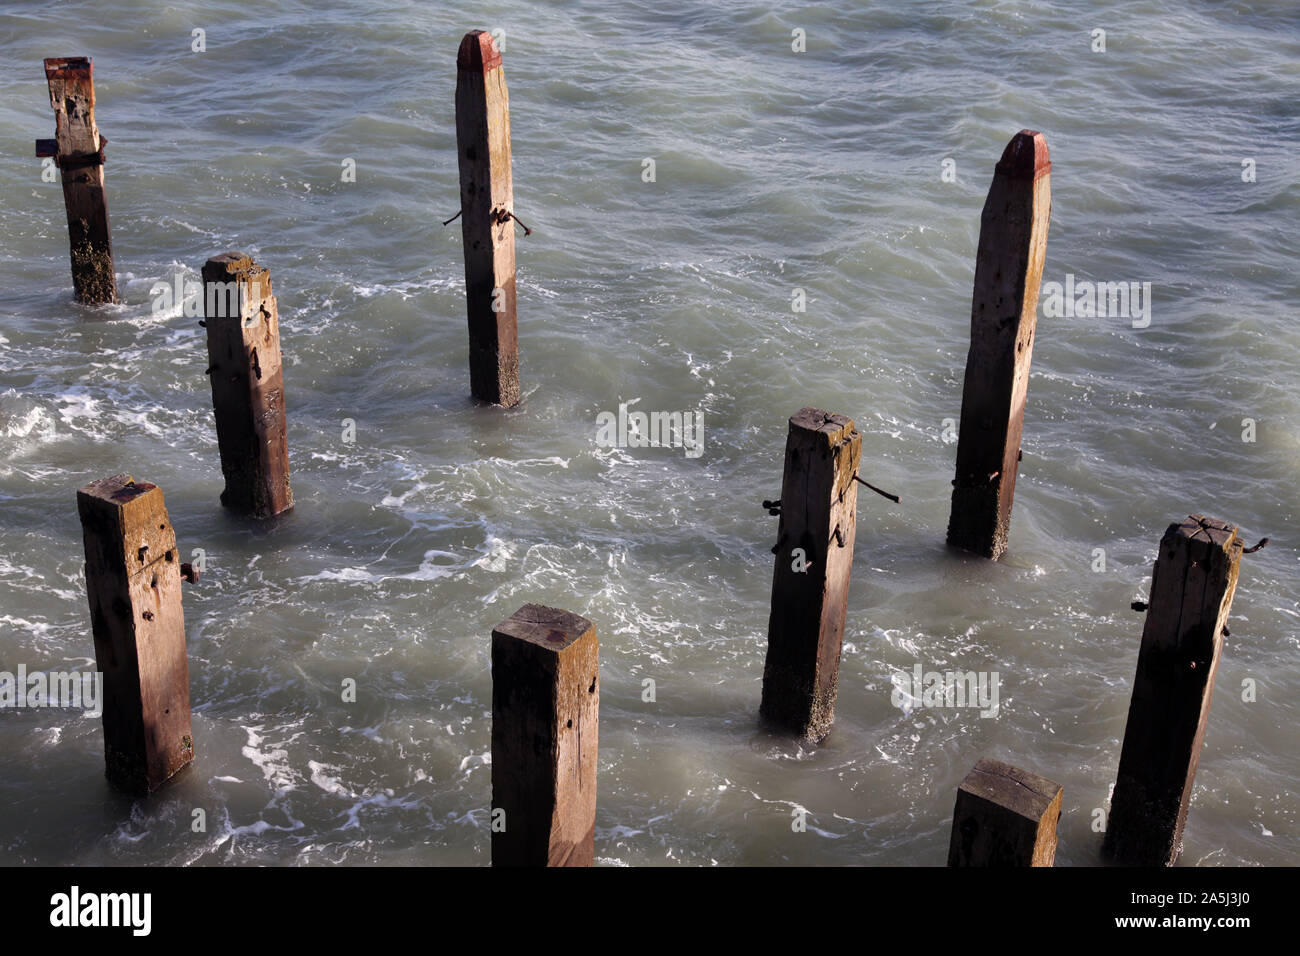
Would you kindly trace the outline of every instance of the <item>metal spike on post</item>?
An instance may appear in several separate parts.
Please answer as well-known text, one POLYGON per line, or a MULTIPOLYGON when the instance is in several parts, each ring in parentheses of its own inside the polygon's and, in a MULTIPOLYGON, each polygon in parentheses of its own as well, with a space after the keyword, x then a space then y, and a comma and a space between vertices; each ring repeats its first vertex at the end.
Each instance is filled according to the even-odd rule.
POLYGON ((1154 570, 1117 775, 1102 852, 1116 864, 1144 866, 1172 865, 1180 854, 1189 803, 1206 730, 1224 632, 1237 583, 1244 545, 1234 525, 1197 515, 1169 526, 1162 539, 1154 570))
POLYGON ((277 306, 268 271, 243 253, 230 252, 208 259, 202 270, 208 361, 218 441, 225 486, 220 503, 258 518, 269 518, 293 508, 293 496, 290 484, 282 365, 277 306))
POLYGON ((501 57, 491 34, 476 30, 465 35, 457 56, 456 116, 461 198, 461 214, 470 346, 471 395, 482 401, 508 407, 518 404, 521 398, 517 336, 514 215, 508 94, 501 57))
POLYGON ((595 625, 578 614, 528 603, 493 629, 491 652, 492 684, 492 803, 491 849, 493 866, 590 866, 594 860, 599 708, 599 648, 595 625))
POLYGON ((118 787, 137 796, 152 792, 191 762, 193 755, 188 670, 181 592, 181 566, 175 536, 160 488, 122 474, 88 483, 77 494, 86 558, 85 573, 98 671, 103 675, 102 715, 107 777, 118 787))
POLYGON ((1038 775, 989 758, 982 758, 959 786, 955 805, 948 860, 949 867, 1049 867, 1053 865, 1057 842, 1057 827, 1061 812, 1063 793, 1061 785, 1038 775))
POLYGON ((861 455, 861 437, 850 418, 806 406, 789 420, 781 498, 770 510, 780 516, 773 585, 760 713, 767 722, 808 740, 817 741, 828 735, 832 723, 856 529, 857 473, 861 455))
POLYGON ((71 268, 76 298, 89 305, 119 302, 115 280, 115 272, 104 184, 105 140, 96 127, 92 60, 88 57, 45 58, 44 67, 56 124, 56 138, 36 140, 36 157, 53 157, 60 170, 69 235, 71 268))
POLYGON ((1018 465, 1041 276, 1044 263, 1050 217, 1050 160, 1044 134, 1024 129, 1011 140, 996 168, 981 218, 971 318, 971 339, 966 366, 951 513, 947 536, 948 544, 997 560, 1006 550, 1018 465))

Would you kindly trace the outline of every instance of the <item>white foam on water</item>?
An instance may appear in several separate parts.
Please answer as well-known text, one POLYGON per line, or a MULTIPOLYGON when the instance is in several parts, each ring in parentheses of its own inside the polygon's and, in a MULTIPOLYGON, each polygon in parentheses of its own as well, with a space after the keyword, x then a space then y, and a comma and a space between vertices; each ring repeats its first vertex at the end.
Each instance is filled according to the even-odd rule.
POLYGON ((43 637, 49 634, 53 628, 49 622, 35 621, 6 614, 0 616, 0 625, 10 627, 37 637, 43 637))
POLYGON ((26 578, 38 578, 39 574, 35 569, 27 566, 13 564, 5 555, 0 555, 0 576, 5 576, 20 575, 26 578))
POLYGON ((241 727, 247 735, 248 741, 240 752, 262 773, 264 780, 273 786, 277 795, 297 790, 299 776, 291 767, 289 753, 286 747, 278 747, 265 750, 261 749, 266 739, 256 732, 264 729, 263 725, 241 727))
POLYGON ((311 782, 327 793, 355 798, 355 793, 343 785, 337 777, 328 776, 327 771, 334 773, 342 773, 341 768, 312 760, 307 763, 311 772, 310 777, 311 782))
POLYGON ((419 281, 392 283, 377 283, 369 285, 351 285, 352 294, 360 298, 368 298, 387 295, 394 295, 402 299, 410 299, 423 292, 430 291, 446 291, 463 287, 463 278, 449 276, 439 276, 419 281))
POLYGON ((507 571, 514 556, 510 543, 498 537, 490 536, 486 543, 487 552, 471 563, 471 567, 481 568, 492 573, 503 573, 507 571))
POLYGON ((453 576, 457 571, 463 571, 474 566, 476 562, 462 559, 455 553, 437 550, 428 550, 417 570, 405 573, 376 573, 363 566, 326 570, 296 579, 300 585, 316 581, 333 581, 372 584, 393 580, 430 581, 453 576), (453 558, 452 564, 437 563, 436 558, 453 558))
POLYGON ((459 767, 461 771, 471 770, 477 767, 484 766, 490 766, 492 761, 491 752, 487 751, 482 754, 471 754, 464 757, 461 761, 459 767))
MULTIPOLYGON (((18 446, 44 443, 53 440, 57 435, 57 428, 52 416, 45 408, 39 405, 35 405, 24 411, 10 414, 0 406, 0 424, 4 426, 3 437, 22 439, 31 438, 31 442, 18 444, 18 446)), ((0 402, 5 398, 0 394, 0 402)))

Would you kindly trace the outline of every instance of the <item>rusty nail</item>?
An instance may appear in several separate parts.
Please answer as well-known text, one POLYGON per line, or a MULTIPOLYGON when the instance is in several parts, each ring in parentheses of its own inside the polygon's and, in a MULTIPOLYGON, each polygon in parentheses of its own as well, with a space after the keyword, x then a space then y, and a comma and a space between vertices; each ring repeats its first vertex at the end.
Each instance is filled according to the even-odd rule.
MULTIPOLYGON (((855 473, 852 478, 874 492, 896 503, 900 503, 900 498, 897 496, 884 491, 869 483, 855 473)), ((956 484, 955 479, 953 484, 956 484)))
POLYGON ((524 230, 526 237, 531 236, 532 230, 528 227, 512 212, 508 212, 506 215, 509 219, 512 219, 520 225, 524 230))

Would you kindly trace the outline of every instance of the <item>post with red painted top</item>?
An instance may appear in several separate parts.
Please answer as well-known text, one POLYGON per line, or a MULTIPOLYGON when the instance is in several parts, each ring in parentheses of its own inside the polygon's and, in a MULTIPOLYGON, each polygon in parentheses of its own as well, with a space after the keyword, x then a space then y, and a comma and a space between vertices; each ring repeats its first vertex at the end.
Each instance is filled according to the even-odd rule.
POLYGON ((464 36, 457 57, 456 118, 461 197, 461 211, 470 348, 469 361, 472 396, 482 401, 508 407, 520 403, 516 302, 514 213, 508 93, 500 54, 491 35, 478 29, 464 36))
POLYGON ((60 170, 69 234, 72 277, 77 299, 88 304, 118 303, 113 254, 104 187, 105 138, 100 135, 95 120, 95 98, 92 60, 88 57, 45 58, 44 67, 56 123, 56 138, 36 140, 36 157, 53 157, 60 170))
POLYGON ((193 757, 188 670, 181 592, 182 569, 175 534, 159 487, 121 474, 88 483, 77 492, 86 559, 85 574, 98 672, 102 673, 102 715, 107 775, 111 782, 128 793, 140 795, 152 792, 190 763, 193 757))
POLYGON ((598 641, 594 624, 581 616, 555 608, 528 603, 493 629, 491 652, 492 688, 492 770, 491 856, 493 866, 587 866, 593 864, 597 776, 599 697, 598 641))
POLYGON ((971 340, 966 365, 955 476, 947 543, 997 560, 1006 550, 1018 465, 1041 277, 1044 263, 1050 217, 1050 159, 1044 134, 1024 129, 1011 140, 997 166, 982 213, 971 318, 971 340))

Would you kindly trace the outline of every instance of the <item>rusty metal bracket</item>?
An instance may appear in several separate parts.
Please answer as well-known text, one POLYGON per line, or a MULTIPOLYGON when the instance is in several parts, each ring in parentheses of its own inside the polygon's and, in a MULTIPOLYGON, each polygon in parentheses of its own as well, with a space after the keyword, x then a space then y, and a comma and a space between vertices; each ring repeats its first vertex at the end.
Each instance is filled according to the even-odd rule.
POLYGON ((62 170, 68 171, 91 166, 103 166, 106 162, 106 154, 105 150, 107 138, 100 134, 98 152, 67 156, 63 156, 58 153, 57 140, 53 139, 39 139, 35 141, 35 154, 37 158, 54 157, 55 165, 62 170))
POLYGON ((519 224, 524 230, 526 236, 531 236, 532 230, 523 223, 513 212, 502 209, 497 212, 494 217, 495 221, 498 225, 503 224, 508 221, 513 220, 519 224))
POLYGON ((867 482, 855 473, 852 478, 872 491, 896 503, 900 502, 900 497, 887 492, 867 482))

